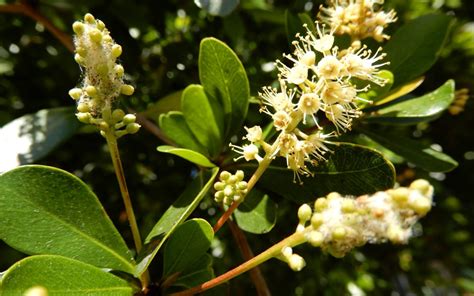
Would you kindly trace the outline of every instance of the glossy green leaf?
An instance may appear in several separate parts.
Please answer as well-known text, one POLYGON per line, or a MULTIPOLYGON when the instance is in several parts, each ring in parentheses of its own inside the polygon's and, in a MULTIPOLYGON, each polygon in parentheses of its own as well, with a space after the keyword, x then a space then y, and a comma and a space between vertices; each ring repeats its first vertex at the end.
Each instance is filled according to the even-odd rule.
POLYGON ((55 168, 43 166, 23 166, 0 175, 0 239, 19 251, 29 254, 52 254, 65 256, 85 262, 103 268, 108 268, 133 273, 135 264, 125 243, 105 212, 98 199, 85 183, 73 175, 55 168))
POLYGON ((177 272, 182 272, 191 269, 206 252, 209 248, 214 235, 211 225, 205 219, 191 219, 179 226, 170 237, 164 249, 164 255, 163 272, 164 276, 168 276, 177 272))
POLYGON ((25 115, 10 122, 0 129, 0 142, 5 144, 0 146, 0 173, 9 170, 21 165, 33 163, 45 156, 55 149, 58 145, 73 135, 78 130, 80 123, 76 118, 74 108, 66 107, 61 108, 47 109, 31 114, 25 115))
POLYGON ((164 243, 174 230, 182 223, 186 220, 199 204, 202 199, 207 193, 211 187, 220 169, 216 168, 210 173, 205 172, 194 180, 171 206, 167 210, 162 216, 145 239, 146 247, 144 252, 141 257, 135 273, 139 275, 144 272, 164 243))
POLYGON ((214 278, 214 272, 212 266, 212 261, 213 263, 212 257, 206 253, 195 261, 193 265, 182 271, 177 279, 173 282, 173 286, 182 286, 188 288, 194 287, 207 281, 214 278))
POLYGON ((413 140, 399 135, 387 129, 374 129, 373 130, 369 129, 359 129, 365 134, 373 140, 409 161, 419 167, 431 172, 446 172, 452 170, 457 167, 458 163, 449 156, 441 152, 432 149, 430 146, 419 141, 413 140))
MULTIPOLYGON (((303 185, 293 182, 294 178, 293 171, 286 168, 284 161, 277 162, 273 163, 260 179, 259 186, 264 189, 273 192, 298 203, 302 203, 312 201, 317 197, 323 196, 334 191, 344 194, 353 195, 360 195, 388 189, 393 187, 395 180, 395 173, 393 165, 378 152, 372 149, 357 145, 346 143, 330 146, 334 153, 328 155, 328 160, 311 169, 314 173, 314 177, 302 177, 303 185)), ((243 168, 249 168, 249 164, 240 166, 243 168)))
POLYGON ((205 147, 200 144, 188 126, 183 116, 182 112, 173 111, 166 114, 162 114, 159 119, 159 125, 165 135, 180 147, 196 151, 204 155, 208 155, 209 153, 205 147))
POLYGON ((197 139, 204 147, 208 147, 211 156, 217 155, 221 149, 223 141, 221 128, 223 124, 222 117, 222 111, 218 105, 212 97, 208 97, 201 85, 190 85, 184 90, 181 101, 184 118, 189 128, 197 139))
POLYGON ((160 152, 166 153, 173 154, 203 167, 211 168, 215 167, 215 165, 203 155, 199 153, 192 150, 182 148, 178 148, 171 146, 165 145, 163 145, 156 148, 160 152))
POLYGON ((156 102, 149 105, 144 113, 146 116, 155 120, 158 119, 161 114, 167 113, 171 111, 181 111, 181 98, 183 90, 179 90, 157 100, 156 102))
POLYGON ((249 83, 245 70, 241 62, 235 53, 223 42, 214 38, 204 38, 201 43, 199 57, 199 75, 201 83, 209 97, 216 99, 223 108, 223 117, 226 121, 224 130, 225 139, 229 138, 241 129, 248 110, 250 94, 249 83))
POLYGON ((391 89, 387 95, 381 100, 376 101, 375 104, 377 106, 385 104, 390 102, 407 94, 408 94, 420 86, 423 82, 425 78, 426 77, 422 76, 410 82, 394 89, 391 89))
POLYGON ((448 80, 446 83, 434 91, 418 98, 411 98, 398 103, 394 102, 387 107, 384 108, 380 106, 381 108, 370 116, 365 119, 369 122, 374 122, 398 124, 410 124, 427 121, 435 119, 438 115, 449 107, 455 97, 455 86, 453 80, 448 80))
POLYGON ((395 76, 394 87, 400 86, 420 76, 428 70, 436 61, 443 46, 449 32, 453 18, 449 16, 441 14, 429 14, 420 17, 402 26, 391 38, 384 47, 384 51, 388 54, 384 60, 391 62, 387 67, 395 76))
POLYGON ((237 223, 242 230, 252 233, 257 234, 267 233, 273 228, 276 222, 276 215, 277 205, 266 194, 254 188, 245 199, 243 203, 241 203, 234 213, 235 218, 237 223))
MULTIPOLYGON (((39 255, 26 258, 18 262, 8 269, 2 280, 0 288, 0 295, 5 296, 12 296, 31 295, 26 293, 30 289, 34 287, 41 287, 47 290, 47 295, 51 296, 58 295, 86 295, 109 296, 128 296, 133 295, 133 288, 124 280, 112 274, 106 272, 94 266, 61 256, 53 255, 39 255)), ((36 295, 44 295, 42 294, 33 294, 36 295)))

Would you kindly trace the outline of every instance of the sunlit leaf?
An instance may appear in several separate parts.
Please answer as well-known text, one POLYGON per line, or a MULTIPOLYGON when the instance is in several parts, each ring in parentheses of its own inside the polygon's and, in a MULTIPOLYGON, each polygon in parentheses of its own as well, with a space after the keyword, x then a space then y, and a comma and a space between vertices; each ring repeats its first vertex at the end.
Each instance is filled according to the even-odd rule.
POLYGON ((215 165, 203 155, 199 153, 192 150, 180 148, 178 148, 171 146, 163 145, 156 148, 160 152, 167 153, 176 155, 180 157, 196 164, 203 167, 213 168, 215 165))
POLYGON ((41 289, 45 289, 48 295, 86 295, 109 296, 128 296, 133 295, 134 289, 124 280, 110 273, 108 273, 94 266, 61 256, 53 255, 38 255, 25 258, 9 268, 2 279, 0 290, 0 295, 5 296, 34 295, 47 295, 45 294, 32 294, 32 288, 41 289), (30 294, 25 293, 29 291, 30 294))
POLYGON ((135 264, 125 243, 105 212, 98 199, 88 186, 75 176, 64 171, 55 168, 42 166, 23 166, 0 175, 0 239, 16 249, 28 254, 54 254, 72 258, 103 268, 109 268, 133 273, 135 264))
POLYGON ((74 108, 64 107, 66 108, 45 109, 32 114, 25 115, 12 121, 4 126, 0 130, 0 142, 5 144, 0 146, 0 172, 9 170, 21 165, 33 163, 52 152, 58 145, 73 135, 78 130, 80 123, 76 118, 74 108))

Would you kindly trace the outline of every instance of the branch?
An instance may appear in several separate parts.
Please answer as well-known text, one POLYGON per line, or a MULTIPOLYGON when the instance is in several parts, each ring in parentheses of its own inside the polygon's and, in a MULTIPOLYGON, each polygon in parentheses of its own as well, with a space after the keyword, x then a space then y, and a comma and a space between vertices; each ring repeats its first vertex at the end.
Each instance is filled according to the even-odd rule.
MULTIPOLYGON (((228 224, 234 238, 242 254, 243 259, 247 261, 253 258, 254 255, 249 245, 244 233, 242 231, 232 220, 228 220, 228 224)), ((263 276, 259 267, 255 267, 249 271, 252 280, 259 296, 270 296, 271 294, 267 284, 263 276)))

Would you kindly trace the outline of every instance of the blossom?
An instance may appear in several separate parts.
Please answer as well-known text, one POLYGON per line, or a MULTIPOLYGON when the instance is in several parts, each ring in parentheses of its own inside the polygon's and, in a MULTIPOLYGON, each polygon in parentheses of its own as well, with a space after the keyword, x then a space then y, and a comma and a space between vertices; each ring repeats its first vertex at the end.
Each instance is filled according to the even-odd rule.
POLYGON ((318 16, 320 20, 330 26, 335 33, 340 34, 348 34, 353 37, 353 40, 361 40, 370 37, 380 42, 391 37, 382 31, 391 23, 397 20, 396 14, 394 10, 386 12, 378 8, 383 4, 384 0, 332 0, 329 7, 320 6, 320 12, 318 16))
POLYGON ((371 195, 364 195, 356 198, 350 197, 344 197, 334 192, 317 199, 314 204, 313 210, 306 204, 302 205, 298 212, 299 224, 296 231, 304 233, 307 242, 314 246, 318 247, 336 257, 342 257, 354 248, 369 243, 382 243, 388 241, 399 244, 407 243, 408 239, 413 235, 412 226, 432 208, 433 187, 425 180, 420 179, 411 183, 409 187, 403 187, 377 192, 371 195))

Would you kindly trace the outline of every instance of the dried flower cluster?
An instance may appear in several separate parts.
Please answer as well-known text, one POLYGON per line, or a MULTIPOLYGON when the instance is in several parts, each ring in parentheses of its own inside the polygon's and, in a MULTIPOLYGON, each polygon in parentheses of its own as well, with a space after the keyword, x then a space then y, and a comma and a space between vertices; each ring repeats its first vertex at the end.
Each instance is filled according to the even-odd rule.
MULTIPOLYGON (((299 225, 295 231, 304 233, 306 241, 312 245, 318 247, 336 257, 342 257, 354 248, 369 243, 380 243, 388 241, 399 244, 406 243, 412 235, 412 228, 419 218, 425 216, 432 206, 433 187, 425 180, 420 179, 411 183, 409 187, 404 187, 378 192, 372 195, 366 195, 355 198, 349 197, 343 197, 339 194, 334 192, 316 200, 313 208, 305 203, 298 210, 299 225)), ((291 254, 285 248, 282 253, 291 254)), ((288 260, 290 267, 294 269, 288 260)))
POLYGON ((70 89, 69 94, 73 99, 77 101, 77 118, 82 122, 95 125, 99 127, 103 136, 108 132, 113 132, 117 138, 127 134, 136 133, 140 127, 135 121, 135 115, 131 114, 126 114, 122 109, 113 109, 116 99, 122 94, 130 96, 134 93, 134 87, 123 82, 124 68, 116 62, 122 51, 121 46, 115 43, 111 37, 109 32, 102 21, 96 19, 90 14, 86 14, 84 18, 84 22, 74 22, 73 29, 76 35, 74 40, 75 46, 75 60, 82 68, 84 72, 84 78, 81 87, 70 89))
POLYGON ((319 19, 330 26, 331 30, 339 34, 347 34, 351 36, 354 41, 370 37, 380 42, 391 37, 383 32, 386 27, 397 20, 396 14, 394 10, 387 12, 380 9, 385 0, 332 0, 329 7, 320 6, 319 19))

